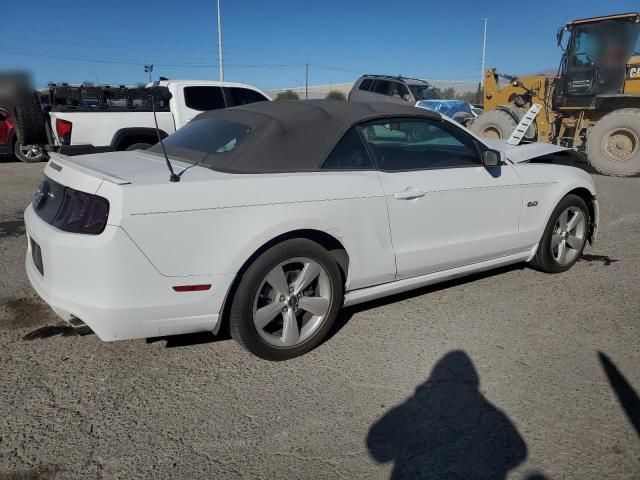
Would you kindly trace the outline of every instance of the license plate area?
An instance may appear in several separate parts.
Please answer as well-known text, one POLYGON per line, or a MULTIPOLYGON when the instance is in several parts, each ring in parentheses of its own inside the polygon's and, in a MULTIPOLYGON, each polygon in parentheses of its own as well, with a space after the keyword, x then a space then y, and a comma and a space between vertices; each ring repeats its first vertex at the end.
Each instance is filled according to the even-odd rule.
POLYGON ((33 238, 30 238, 31 253, 33 262, 40 274, 44 276, 44 270, 41 249, 37 242, 34 241, 33 238))

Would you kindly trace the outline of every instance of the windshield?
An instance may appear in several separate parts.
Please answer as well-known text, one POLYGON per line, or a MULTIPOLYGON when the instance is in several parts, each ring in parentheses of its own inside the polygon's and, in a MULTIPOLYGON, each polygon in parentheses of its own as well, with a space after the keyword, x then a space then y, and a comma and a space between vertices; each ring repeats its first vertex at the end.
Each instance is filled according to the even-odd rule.
POLYGON ((640 53, 640 24, 636 23, 609 20, 593 24, 576 27, 573 32, 572 52, 569 57, 571 67, 577 68, 598 65, 605 69, 614 69, 624 67, 630 56, 635 53, 640 53))
POLYGON ((423 100, 434 99, 438 97, 436 90, 432 86, 428 85, 408 85, 408 86, 416 100, 417 101, 423 100))
MULTIPOLYGON (((168 155, 190 162, 196 162, 204 160, 208 155, 219 155, 233 150, 246 139, 251 129, 244 125, 213 118, 206 118, 192 121, 163 140, 168 155)), ((159 143, 148 149, 149 152, 163 154, 159 143)))

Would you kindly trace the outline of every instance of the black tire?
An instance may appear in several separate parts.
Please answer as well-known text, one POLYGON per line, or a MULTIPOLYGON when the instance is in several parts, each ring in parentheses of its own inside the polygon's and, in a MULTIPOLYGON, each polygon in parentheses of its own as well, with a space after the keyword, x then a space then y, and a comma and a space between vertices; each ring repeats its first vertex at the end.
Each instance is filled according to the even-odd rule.
POLYGON ((560 273, 568 270, 578 261, 581 256, 587 241, 591 223, 588 208, 584 200, 578 196, 573 194, 568 194, 558 204, 554 210, 550 218, 538 247, 536 254, 532 260, 530 265, 539 270, 548 273, 560 273), (555 226, 561 213, 570 207, 574 207, 580 209, 586 221, 586 228, 582 244, 578 250, 578 253, 573 260, 566 264, 561 264, 554 258, 551 244, 555 226))
POLYGON ((147 149, 152 146, 152 145, 148 143, 144 143, 140 142, 141 143, 135 143, 125 148, 125 151, 139 150, 139 149, 143 150, 147 149))
POLYGON ((34 93, 33 95, 26 95, 17 103, 13 109, 14 129, 19 144, 24 145, 42 145, 48 143, 45 125, 45 117, 37 97, 34 93))
POLYGON ((287 360, 301 355, 313 349, 324 339, 334 323, 343 300, 344 288, 339 268, 334 258, 321 245, 306 239, 290 239, 271 247, 254 260, 241 277, 234 295, 230 309, 229 328, 232 338, 249 351, 260 358, 273 361, 287 360), (259 334, 254 322, 254 301, 259 293, 258 291, 267 275, 279 264, 298 257, 305 257, 313 260, 322 266, 327 274, 331 287, 331 298, 328 310, 323 322, 311 336, 304 341, 291 347, 280 347, 270 344, 259 334))
POLYGON ((475 119, 470 127, 471 131, 482 137, 497 139, 507 139, 511 134, 517 125, 517 123, 510 114, 502 110, 492 110, 483 113, 475 119))
POLYGON ((29 145, 25 147, 28 149, 25 153, 22 146, 15 140, 13 147, 13 153, 16 158, 21 161, 27 163, 36 163, 41 162, 46 160, 46 156, 41 146, 37 145, 29 145))
POLYGON ((634 108, 626 108, 611 112, 600 119, 593 128, 589 130, 587 141, 587 154, 589 162, 596 170, 603 174, 622 177, 640 174, 640 109, 634 108))

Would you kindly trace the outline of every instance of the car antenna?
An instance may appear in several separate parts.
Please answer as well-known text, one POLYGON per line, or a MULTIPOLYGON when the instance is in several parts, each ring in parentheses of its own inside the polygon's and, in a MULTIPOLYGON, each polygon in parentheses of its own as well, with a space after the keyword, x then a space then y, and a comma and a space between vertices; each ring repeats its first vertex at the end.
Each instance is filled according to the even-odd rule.
POLYGON ((164 145, 162 136, 159 129, 156 112, 155 103, 155 92, 159 85, 159 81, 152 82, 151 93, 151 101, 156 133, 168 168, 170 173, 170 182, 180 182, 180 176, 175 173, 172 165, 169 159, 164 145))

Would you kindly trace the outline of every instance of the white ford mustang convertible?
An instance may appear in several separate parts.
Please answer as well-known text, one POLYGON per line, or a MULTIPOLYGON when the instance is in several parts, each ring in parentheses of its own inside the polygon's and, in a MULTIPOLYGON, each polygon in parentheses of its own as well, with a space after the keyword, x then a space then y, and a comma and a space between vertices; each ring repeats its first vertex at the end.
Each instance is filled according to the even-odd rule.
POLYGON ((526 261, 548 273, 566 272, 579 258, 587 241, 594 242, 598 220, 598 205, 591 177, 582 170, 551 163, 559 156, 570 154, 560 147, 538 143, 516 146, 480 139, 459 125, 428 110, 390 104, 363 104, 334 101, 265 102, 205 113, 149 150, 69 157, 53 154, 34 200, 24 213, 29 242, 25 266, 32 286, 64 321, 91 329, 103 340, 145 338, 228 328, 233 338, 260 358, 279 360, 301 355, 320 343, 332 326, 340 308, 503 265, 526 261))

